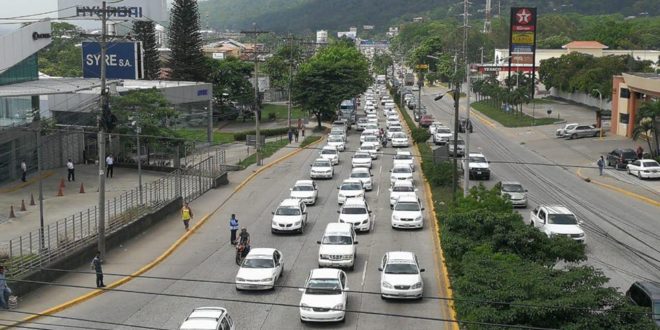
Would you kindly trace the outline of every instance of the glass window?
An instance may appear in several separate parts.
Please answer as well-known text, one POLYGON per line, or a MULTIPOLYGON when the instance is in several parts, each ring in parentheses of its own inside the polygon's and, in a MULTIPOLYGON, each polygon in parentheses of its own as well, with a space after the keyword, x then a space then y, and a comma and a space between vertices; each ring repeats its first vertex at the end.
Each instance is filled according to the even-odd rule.
POLYGON ((629 122, 629 114, 625 114, 621 113, 623 114, 619 114, 619 122, 622 124, 628 124, 629 122))
POLYGON ((623 98, 629 98, 630 96, 630 90, 626 88, 621 88, 620 91, 620 97, 623 98))

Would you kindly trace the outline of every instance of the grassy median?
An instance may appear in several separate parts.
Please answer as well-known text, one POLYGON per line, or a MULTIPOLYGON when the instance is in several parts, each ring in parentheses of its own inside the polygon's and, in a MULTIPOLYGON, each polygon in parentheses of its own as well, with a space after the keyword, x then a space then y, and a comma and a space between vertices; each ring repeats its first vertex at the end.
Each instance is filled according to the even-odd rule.
MULTIPOLYGON (((262 159, 272 156, 276 152, 288 144, 288 139, 283 139, 281 140, 268 142, 264 145, 262 147, 261 153, 262 159)), ((244 169, 251 165, 256 163, 256 154, 253 154, 240 161, 238 164, 242 169, 244 169)))
MULTIPOLYGON (((491 104, 490 101, 485 100, 471 103, 472 108, 494 120, 506 127, 516 127, 539 126, 557 123, 558 119, 554 118, 538 118, 534 119, 533 117, 523 114, 517 113, 513 114, 507 113, 491 104)), ((539 109, 539 113, 542 113, 542 109, 539 109)))

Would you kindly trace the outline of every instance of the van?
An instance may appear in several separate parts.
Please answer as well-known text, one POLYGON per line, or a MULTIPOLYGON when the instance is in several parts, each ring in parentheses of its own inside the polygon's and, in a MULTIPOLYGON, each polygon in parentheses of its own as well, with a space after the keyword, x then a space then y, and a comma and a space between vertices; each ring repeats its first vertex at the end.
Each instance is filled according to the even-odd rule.
POLYGON ((319 267, 333 267, 354 269, 356 256, 356 246, 358 243, 356 239, 356 234, 352 224, 346 223, 328 223, 324 232, 322 239, 316 242, 320 245, 318 260, 319 267))

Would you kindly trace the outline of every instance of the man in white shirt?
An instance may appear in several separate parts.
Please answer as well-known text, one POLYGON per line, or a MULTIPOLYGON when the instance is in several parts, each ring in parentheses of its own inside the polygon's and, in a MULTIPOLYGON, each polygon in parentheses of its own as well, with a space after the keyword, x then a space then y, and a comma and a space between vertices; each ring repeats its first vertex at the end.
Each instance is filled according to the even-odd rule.
POLYGON ((21 180, 22 182, 26 182, 27 170, 27 166, 25 161, 22 161, 21 164, 21 169, 22 173, 21 180))
POLYGON ((113 176, 113 171, 114 159, 111 153, 106 158, 105 163, 106 161, 106 178, 108 177, 112 178, 113 176))
POLYGON ((69 182, 74 181, 75 181, 75 171, 74 164, 71 159, 68 159, 66 166, 67 166, 68 175, 67 179, 69 182))

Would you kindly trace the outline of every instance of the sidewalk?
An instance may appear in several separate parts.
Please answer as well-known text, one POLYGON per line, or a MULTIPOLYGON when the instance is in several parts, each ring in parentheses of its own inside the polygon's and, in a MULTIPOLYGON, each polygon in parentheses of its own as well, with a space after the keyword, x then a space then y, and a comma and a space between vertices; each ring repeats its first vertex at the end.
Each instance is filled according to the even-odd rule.
MULTIPOLYGON (((133 274, 158 258, 179 239, 186 235, 191 238, 195 236, 195 231, 185 232, 178 213, 169 216, 157 225, 150 228, 141 235, 126 242, 118 248, 108 251, 104 260, 104 281, 107 287, 111 287, 112 283, 124 277, 107 275, 112 273, 121 274, 133 274)), ((189 204, 196 214, 191 223, 191 229, 206 215, 210 216, 216 211, 220 211, 224 203, 258 170, 267 166, 277 160, 301 149, 283 148, 264 160, 264 166, 251 165, 244 170, 229 173, 229 184, 218 189, 209 191, 189 204)), ((68 302, 83 295, 93 293, 97 289, 85 288, 75 288, 60 286, 45 286, 20 298, 18 309, 22 311, 39 312, 68 302)), ((70 273, 59 278, 55 283, 67 285, 86 286, 93 287, 95 283, 95 274, 70 273)), ((0 315, 1 319, 22 320, 28 315, 2 311, 0 315)), ((90 272, 89 265, 85 264, 74 270, 80 272, 90 272)), ((199 226, 196 231, 215 229, 199 226)), ((292 142, 289 147, 298 147, 299 143, 292 142)), ((225 240, 224 235, 217 240, 225 240)), ((154 267, 159 262, 153 262, 154 267)))

